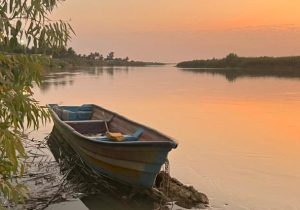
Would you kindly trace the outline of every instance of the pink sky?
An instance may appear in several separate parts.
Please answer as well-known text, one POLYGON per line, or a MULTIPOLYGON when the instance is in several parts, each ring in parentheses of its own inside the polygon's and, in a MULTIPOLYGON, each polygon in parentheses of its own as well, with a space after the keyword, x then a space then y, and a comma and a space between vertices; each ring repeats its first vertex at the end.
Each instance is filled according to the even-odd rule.
POLYGON ((155 1, 145 0, 84 0, 68 0, 59 6, 54 13, 54 19, 60 18, 66 20, 70 19, 76 33, 70 45, 79 53, 88 53, 92 51, 98 51, 105 55, 110 51, 114 51, 118 57, 127 57, 136 60, 171 62, 201 58, 222 57, 231 52, 246 56, 270 55, 271 56, 300 55, 300 0, 294 0, 206 0, 159 0, 155 1))

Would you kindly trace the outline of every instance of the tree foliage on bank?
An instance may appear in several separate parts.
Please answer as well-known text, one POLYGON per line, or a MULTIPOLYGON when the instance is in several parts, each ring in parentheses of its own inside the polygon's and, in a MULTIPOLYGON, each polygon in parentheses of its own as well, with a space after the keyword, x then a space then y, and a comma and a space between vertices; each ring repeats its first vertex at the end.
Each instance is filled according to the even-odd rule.
POLYGON ((177 64, 177 67, 186 68, 257 68, 273 68, 271 69, 278 68, 285 68, 289 67, 294 68, 300 68, 300 56, 277 57, 269 57, 265 56, 261 57, 240 57, 237 55, 233 53, 232 53, 221 59, 215 59, 199 60, 187 61, 181 62, 177 64))
POLYGON ((70 47, 71 48, 62 48, 58 50, 51 54, 53 58, 54 59, 58 60, 63 61, 68 65, 75 66, 96 66, 113 65, 117 65, 122 66, 134 61, 129 61, 129 58, 127 57, 124 58, 116 57, 114 52, 109 52, 106 56, 98 52, 92 52, 88 54, 78 54, 74 49, 70 47))
POLYGON ((26 195, 26 187, 13 181, 13 177, 20 176, 24 173, 26 154, 21 139, 22 134, 26 128, 39 129, 40 123, 44 123, 49 119, 49 115, 47 111, 39 106, 39 103, 33 97, 32 89, 33 83, 40 85, 41 81, 41 73, 42 67, 48 60, 42 56, 19 54, 10 54, 25 43, 26 48, 31 45, 35 48, 63 48, 71 37, 72 29, 68 23, 63 21, 51 21, 48 17, 49 15, 61 0, 0 0, 0 44, 1 48, 0 57, 0 202, 1 200, 0 208, 8 201, 12 201, 16 203, 25 201, 26 195))
POLYGON ((63 65, 76 66, 136 66, 157 65, 164 65, 164 63, 139 61, 130 60, 129 57, 122 58, 120 57, 116 57, 114 52, 109 52, 106 56, 98 52, 92 52, 86 55, 87 54, 79 54, 72 48, 63 48, 54 52, 52 55, 53 59, 55 59, 58 63, 61 62, 65 62, 61 64, 63 65))
MULTIPOLYGON (((52 58, 51 60, 50 67, 54 67, 54 68, 70 66, 70 67, 79 66, 134 66, 157 65, 163 65, 163 63, 156 62, 152 62, 138 61, 130 60, 128 56, 123 58, 119 57, 116 57, 114 52, 110 52, 106 55, 102 54, 98 52, 92 52, 88 54, 81 54, 76 52, 72 47, 48 48, 41 47, 37 48, 33 46, 31 47, 27 47, 24 45, 19 44, 13 48, 10 48, 9 51, 11 53, 22 53, 26 52, 28 54, 43 54, 48 56, 52 58)), ((0 50, 4 47, 0 45, 0 50)))

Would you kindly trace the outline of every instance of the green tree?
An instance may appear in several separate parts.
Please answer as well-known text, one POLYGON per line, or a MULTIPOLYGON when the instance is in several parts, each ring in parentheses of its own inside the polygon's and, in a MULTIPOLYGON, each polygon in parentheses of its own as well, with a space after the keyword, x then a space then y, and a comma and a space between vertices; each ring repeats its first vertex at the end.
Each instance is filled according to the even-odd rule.
POLYGON ((75 57, 76 55, 76 53, 72 47, 68 48, 67 52, 70 57, 75 57))
MULTIPOLYGON (((0 43, 1 47, 0 58, 0 197, 1 201, 7 200, 15 202, 24 202, 26 197, 26 187, 12 181, 13 176, 20 175, 24 173, 26 153, 21 140, 21 136, 25 129, 31 127, 38 130, 40 123, 44 123, 49 119, 49 115, 47 111, 39 106, 39 103, 33 98, 33 94, 31 90, 33 83, 40 85, 41 81, 41 71, 44 64, 49 61, 47 58, 35 55, 15 54, 11 54, 15 48, 19 48, 23 42, 27 47, 31 45, 35 48, 47 49, 51 48, 58 49, 66 46, 71 37, 71 33, 74 33, 71 27, 67 22, 61 21, 51 21, 48 16, 61 0, 0 0, 0 43)), ((0 203, 0 208, 4 206, 0 203)))
POLYGON ((107 56, 107 58, 105 59, 109 60, 113 60, 114 58, 114 52, 110 52, 107 56))

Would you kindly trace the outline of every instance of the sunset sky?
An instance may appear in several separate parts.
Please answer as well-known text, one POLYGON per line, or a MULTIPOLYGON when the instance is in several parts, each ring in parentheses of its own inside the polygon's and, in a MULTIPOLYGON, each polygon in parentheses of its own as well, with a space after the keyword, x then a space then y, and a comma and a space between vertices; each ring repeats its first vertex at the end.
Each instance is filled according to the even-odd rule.
POLYGON ((171 62, 201 58, 222 57, 231 52, 246 56, 271 55, 269 56, 300 55, 300 0, 172 0, 159 0, 155 1, 145 0, 68 0, 60 5, 53 15, 53 19, 69 19, 76 32, 70 45, 79 53, 88 53, 92 51, 97 51, 105 55, 110 51, 114 51, 117 57, 127 57, 136 60, 171 62))

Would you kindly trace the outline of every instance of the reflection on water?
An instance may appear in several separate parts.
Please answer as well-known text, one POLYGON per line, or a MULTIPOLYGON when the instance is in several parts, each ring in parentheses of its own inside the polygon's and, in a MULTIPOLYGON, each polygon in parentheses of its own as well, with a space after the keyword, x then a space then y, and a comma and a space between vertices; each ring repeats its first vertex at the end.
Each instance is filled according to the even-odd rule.
POLYGON ((170 154, 171 168, 171 174, 186 184, 190 184, 200 191, 207 193, 211 201, 213 208, 243 210, 241 209, 261 210, 270 209, 275 210, 300 208, 300 169, 299 165, 300 157, 300 80, 283 77, 237 77, 234 83, 225 80, 223 74, 195 74, 170 66, 158 67, 98 68, 79 69, 59 74, 55 73, 49 74, 45 81, 49 83, 45 90, 34 88, 35 96, 42 104, 57 103, 80 105, 86 103, 98 104, 102 106, 157 129, 173 137, 179 141, 179 147, 170 154))
POLYGON ((85 68, 76 68, 65 70, 59 69, 61 70, 51 70, 51 73, 46 73, 40 88, 44 93, 48 91, 51 86, 65 86, 67 85, 72 86, 74 81, 73 77, 80 74, 83 74, 95 76, 101 76, 104 72, 112 77, 113 77, 115 71, 122 71, 128 73, 129 69, 129 67, 87 67, 85 68))
POLYGON ((228 81, 234 81, 240 78, 246 77, 265 77, 286 78, 290 78, 288 79, 294 78, 299 80, 300 78, 300 70, 295 68, 279 69, 237 69, 239 68, 234 69, 224 68, 226 69, 216 68, 179 68, 183 71, 195 73, 205 73, 214 75, 216 74, 225 76, 228 81))

